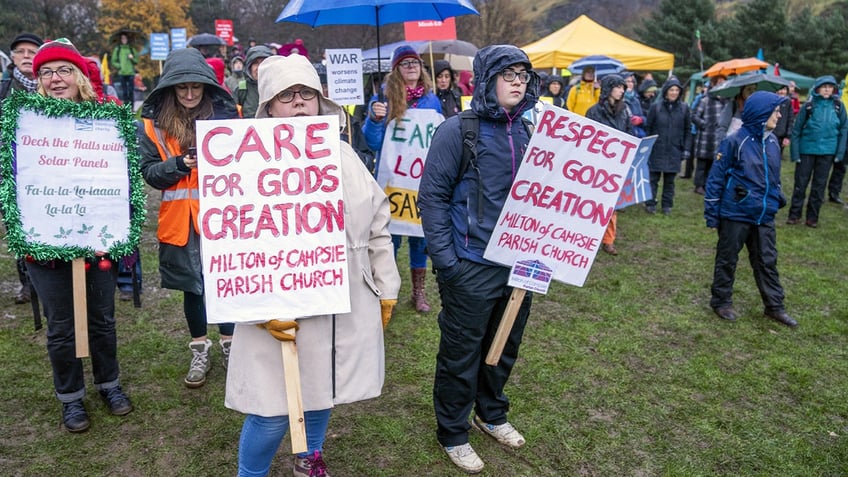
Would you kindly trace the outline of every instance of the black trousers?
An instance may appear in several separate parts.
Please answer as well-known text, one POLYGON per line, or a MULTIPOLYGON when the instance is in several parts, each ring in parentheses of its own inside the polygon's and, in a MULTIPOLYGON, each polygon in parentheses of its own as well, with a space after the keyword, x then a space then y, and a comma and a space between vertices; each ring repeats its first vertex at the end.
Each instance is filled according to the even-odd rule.
POLYGON ((675 187, 675 178, 678 173, 670 172, 657 172, 651 171, 649 179, 653 197, 652 199, 645 202, 647 206, 656 206, 657 204, 658 193, 660 178, 663 182, 663 187, 661 201, 661 205, 663 209, 671 209, 673 206, 673 202, 675 187))
POLYGON ((807 186, 810 185, 810 194, 807 203, 806 220, 818 221, 819 212, 824 199, 824 194, 828 179, 828 174, 834 159, 834 155, 805 155, 801 154, 800 161, 796 165, 794 177, 794 184, 789 214, 789 218, 800 218, 804 204, 807 186))
MULTIPOLYGON (((82 359, 76 357, 73 296, 72 269, 70 262, 57 262, 52 267, 34 263, 27 263, 29 275, 43 308, 47 323, 47 349, 53 372, 53 380, 57 398, 64 404, 85 397, 85 382, 82 359)), ((117 266, 103 273, 95 265, 85 275, 89 346, 95 387, 99 390, 106 389, 119 385, 119 367, 117 357, 117 342, 115 326, 115 291, 117 275, 117 266)))
POLYGON ((694 176, 694 183, 695 187, 705 187, 706 183, 706 180, 709 176, 710 171, 714 160, 712 156, 707 158, 697 158, 696 168, 694 176))
POLYGON ((846 172, 846 166, 844 160, 835 163, 834 161, 828 185, 829 198, 835 199, 840 197, 844 179, 846 172))
POLYGON ((711 289, 712 296, 710 304, 713 309, 732 305, 732 294, 738 257, 743 245, 747 247, 749 260, 766 312, 777 312, 784 311, 784 291, 780 284, 777 266, 776 236, 774 222, 759 225, 721 219, 719 227, 719 235, 716 251, 713 283, 711 289))
POLYGON ((469 418, 472 408, 485 423, 499 424, 506 423, 509 401, 503 391, 517 357, 531 304, 531 293, 527 293, 520 307, 500 361, 496 366, 485 365, 485 359, 513 289, 507 285, 510 269, 500 266, 490 266, 463 260, 457 266, 461 269, 446 282, 441 276, 438 281, 442 305, 438 320, 441 333, 434 382, 434 408, 438 426, 437 439, 443 447, 468 443, 469 418))

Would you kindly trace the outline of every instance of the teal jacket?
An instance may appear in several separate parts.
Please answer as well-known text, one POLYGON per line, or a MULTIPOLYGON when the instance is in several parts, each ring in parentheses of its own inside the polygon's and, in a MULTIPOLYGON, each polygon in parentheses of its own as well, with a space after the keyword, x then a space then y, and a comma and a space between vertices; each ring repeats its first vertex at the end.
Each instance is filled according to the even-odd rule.
POLYGON ((110 62, 113 69, 112 75, 113 74, 124 76, 135 76, 135 66, 138 62, 138 53, 135 48, 128 44, 119 44, 112 50, 112 54, 110 58, 110 62), (133 59, 128 58, 131 53, 133 57, 133 59))
POLYGON ((811 92, 809 101, 811 106, 803 105, 800 110, 791 135, 791 144, 790 149, 792 162, 800 162, 800 155, 817 155, 834 156, 836 161, 842 160, 846 149, 846 139, 848 135, 848 118, 846 114, 845 107, 840 101, 836 91, 836 80, 831 76, 822 76, 817 79, 811 92), (826 84, 834 85, 834 94, 828 98, 822 97, 818 92, 819 87, 826 84))

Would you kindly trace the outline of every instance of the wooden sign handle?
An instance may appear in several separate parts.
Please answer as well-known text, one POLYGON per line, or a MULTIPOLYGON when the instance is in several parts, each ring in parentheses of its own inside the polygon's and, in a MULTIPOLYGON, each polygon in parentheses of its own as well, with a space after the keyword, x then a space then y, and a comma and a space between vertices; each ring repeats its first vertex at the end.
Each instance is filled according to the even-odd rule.
POLYGON ((72 262, 72 279, 74 319, 75 340, 76 358, 89 357, 89 343, 87 321, 87 308, 86 287, 85 262, 83 258, 75 258, 72 262))
POLYGON ((513 288, 508 304, 505 310, 498 328, 485 360, 486 365, 496 366, 500 360, 503 350, 512 328, 516 317, 525 296, 526 290, 519 288, 513 288))
MULTIPOLYGON (((292 446, 292 454, 304 453, 308 451, 301 388, 301 383, 296 345, 294 341, 281 342, 281 348, 285 379, 285 383, 290 429, 290 435, 292 446)), ((289 330, 288 333, 295 335, 295 330, 289 330)))

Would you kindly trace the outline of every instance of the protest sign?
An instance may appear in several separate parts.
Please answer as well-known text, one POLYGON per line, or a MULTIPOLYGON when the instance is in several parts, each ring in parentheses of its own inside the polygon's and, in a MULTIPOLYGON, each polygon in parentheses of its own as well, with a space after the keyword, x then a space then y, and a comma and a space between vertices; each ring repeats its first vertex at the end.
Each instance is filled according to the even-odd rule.
POLYGON ((326 54, 327 85, 328 97, 341 105, 360 105, 365 104, 362 67, 362 49, 327 49, 326 54))
POLYGON ((639 147, 641 140, 568 111, 546 104, 538 118, 538 123, 484 255, 486 259, 512 267, 518 261, 529 263, 538 262, 540 270, 552 272, 552 279, 579 286, 583 285, 593 262, 604 232, 611 218, 629 168, 639 147))
POLYGON ((634 204, 642 203, 653 198, 653 196, 650 186, 650 173, 648 162, 653 145, 658 137, 654 135, 643 139, 639 146, 624 183, 615 208, 619 210, 634 204))
POLYGON ((197 123, 198 178, 200 197, 199 225, 202 244, 202 257, 208 321, 212 323, 238 322, 263 322, 273 319, 289 319, 350 311, 344 213, 343 186, 341 181, 339 121, 338 116, 314 116, 310 117, 201 121, 197 123))
POLYGON ((388 230, 395 235, 423 237, 423 231, 417 205, 417 201, 420 179, 423 173, 425 161, 435 129, 445 118, 434 109, 415 109, 409 108, 400 122, 394 120, 387 124, 378 169, 377 180, 389 199, 392 219, 388 230))
POLYGON ((93 257, 96 251, 104 251, 115 257, 129 255, 137 245, 144 216, 144 195, 135 136, 135 126, 128 108, 92 102, 77 103, 19 92, 7 99, 4 105, 2 172, 3 215, 8 231, 9 248, 18 256, 30 255, 39 260, 70 260, 83 257, 93 257))

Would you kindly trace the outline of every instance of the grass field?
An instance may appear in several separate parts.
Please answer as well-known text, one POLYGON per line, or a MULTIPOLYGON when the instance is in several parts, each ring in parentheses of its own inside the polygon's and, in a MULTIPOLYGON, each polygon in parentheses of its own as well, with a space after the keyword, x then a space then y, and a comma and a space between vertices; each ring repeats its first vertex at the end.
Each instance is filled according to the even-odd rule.
MULTIPOLYGON (((671 216, 649 216, 638 206, 619 214, 618 257, 600 254, 583 288, 554 284, 547 295, 536 295, 520 356, 506 390, 512 405, 509 419, 527 438, 527 446, 515 452, 475 432, 470 441, 486 463, 485 476, 848 476, 848 245, 848 209, 825 203, 818 229, 785 225, 786 208, 778 216, 779 267, 789 313, 801 323, 795 331, 763 317, 760 299, 744 251, 737 276, 735 306, 742 316, 735 324, 717 319, 708 306, 716 234, 704 227, 701 196, 693 194, 691 182, 678 178, 676 204, 671 216)), ((118 302, 118 339, 123 384, 137 408, 124 418, 110 416, 94 391, 89 372, 86 403, 93 424, 87 433, 74 436, 60 429, 60 405, 54 398, 44 330, 34 332, 30 308, 11 301, 17 286, 13 259, 4 248, 0 263, 0 380, 0 476, 234 476, 242 416, 223 407, 225 375, 217 348, 207 386, 190 391, 182 383, 190 356, 181 294, 159 288, 155 232, 155 206, 151 209, 142 247, 145 283, 142 309, 118 302)), ((335 409, 324 453, 333 476, 461 476, 437 446, 432 408, 432 378, 438 339, 436 312, 416 315, 409 302, 409 277, 404 265, 402 299, 386 335, 387 381, 381 398, 335 409)), ((292 475, 286 439, 272 469, 272 475, 292 475)), ((784 185, 790 195, 793 166, 784 162, 784 185)), ((432 304, 439 304, 432 276, 427 283, 432 304)))

